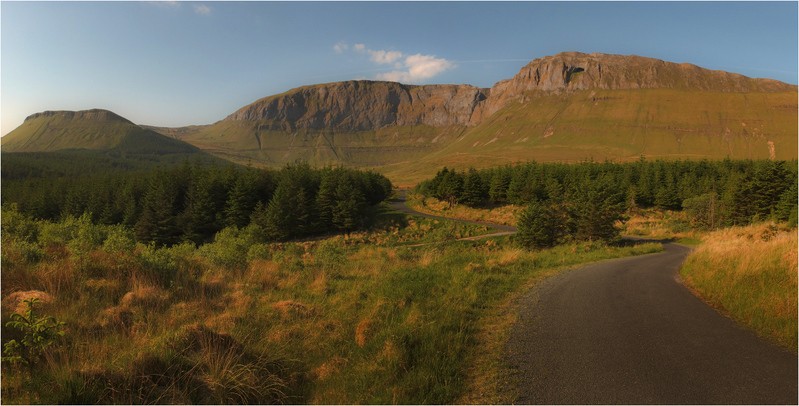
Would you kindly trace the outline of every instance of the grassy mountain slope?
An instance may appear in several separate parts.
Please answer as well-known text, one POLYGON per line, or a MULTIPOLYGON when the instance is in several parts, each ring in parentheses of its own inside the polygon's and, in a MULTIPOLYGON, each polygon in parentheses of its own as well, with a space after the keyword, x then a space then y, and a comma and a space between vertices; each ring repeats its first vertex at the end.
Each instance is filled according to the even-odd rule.
POLYGON ((770 158, 772 151, 775 159, 795 159, 797 155, 797 92, 763 93, 726 93, 665 89, 638 89, 634 90, 588 90, 565 94, 533 92, 501 109, 479 125, 468 130, 454 142, 420 159, 412 165, 391 165, 384 170, 395 181, 412 183, 431 174, 442 166, 462 168, 470 166, 487 167, 527 160, 548 161, 578 161, 587 159, 625 161, 635 160, 641 157, 671 159, 770 158))
POLYGON ((466 128, 461 126, 436 127, 425 125, 384 127, 367 131, 354 131, 299 129, 289 132, 269 129, 262 121, 232 121, 224 120, 194 132, 188 132, 177 136, 182 140, 210 153, 235 162, 258 164, 268 166, 278 166, 298 160, 303 160, 316 165, 339 164, 362 167, 381 167, 385 165, 411 161, 438 149, 460 137, 466 128))
POLYGON ((2 138, 2 148, 4 152, 48 152, 79 149, 101 151, 114 151, 138 154, 150 154, 199 153, 197 148, 175 139, 164 136, 151 130, 145 129, 110 111, 96 109, 76 112, 69 111, 43 112, 28 117, 22 125, 2 138))
POLYGON ((515 76, 486 90, 467 85, 405 85, 393 82, 351 81, 305 86, 255 101, 214 124, 179 128, 141 127, 105 110, 39 113, 28 118, 24 124, 1 140, 4 152, 53 151, 73 148, 160 154, 201 150, 232 162, 273 167, 300 160, 316 165, 339 165, 376 168, 400 184, 412 184, 433 174, 444 165, 457 168, 494 166, 521 161, 635 160, 642 156, 666 159, 797 158, 797 86, 780 82, 635 56, 578 53, 570 52, 537 59, 524 66, 515 76))

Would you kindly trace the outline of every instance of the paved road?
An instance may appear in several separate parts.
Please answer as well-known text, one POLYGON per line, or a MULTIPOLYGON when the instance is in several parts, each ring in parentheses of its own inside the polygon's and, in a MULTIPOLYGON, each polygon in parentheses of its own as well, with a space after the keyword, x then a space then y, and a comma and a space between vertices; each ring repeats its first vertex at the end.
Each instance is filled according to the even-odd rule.
POLYGON ((507 349, 507 361, 518 370, 518 404, 797 404, 797 357, 761 340, 704 304, 677 281, 677 271, 688 252, 688 248, 668 243, 662 253, 596 263, 546 280, 522 299, 519 320, 512 330, 507 349))

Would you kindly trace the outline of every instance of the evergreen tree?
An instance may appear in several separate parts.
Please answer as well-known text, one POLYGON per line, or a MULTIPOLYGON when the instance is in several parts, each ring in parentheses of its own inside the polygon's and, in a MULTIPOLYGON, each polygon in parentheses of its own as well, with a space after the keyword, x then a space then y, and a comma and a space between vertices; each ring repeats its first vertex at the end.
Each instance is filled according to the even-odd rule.
POLYGON ((437 198, 448 202, 450 208, 454 206, 462 195, 463 189, 463 179, 461 175, 454 171, 446 171, 446 167, 438 185, 436 196, 437 198))
POLYGON ((302 179, 289 176, 284 176, 268 204, 265 211, 259 220, 260 225, 267 240, 280 241, 307 235, 312 229, 311 219, 312 207, 311 201, 302 183, 302 179))
POLYGON ((135 226, 136 238, 142 241, 152 241, 159 245, 168 245, 177 242, 180 234, 176 219, 175 207, 178 200, 178 188, 173 179, 158 171, 154 176, 151 176, 148 188, 143 198, 142 212, 135 226))
POLYGON ((518 221, 518 232, 515 238, 522 245, 528 248, 545 248, 554 246, 557 242, 559 238, 558 231, 557 217, 554 211, 550 206, 538 201, 533 201, 520 213, 518 221))
POLYGON ((243 174, 236 177, 232 187, 229 191, 224 210, 225 224, 229 226, 233 226, 241 228, 247 225, 257 202, 255 183, 253 177, 248 174, 243 174))
POLYGON ((332 224, 339 230, 349 232, 361 226, 364 222, 366 202, 362 192, 355 187, 353 178, 348 176, 343 178, 338 184, 335 191, 336 195, 335 207, 332 213, 332 224))
POLYGON ((507 194, 511 178, 508 172, 503 168, 494 171, 489 187, 489 198, 493 204, 498 204, 507 203, 508 199, 507 194))
POLYGON ((466 176, 465 177, 461 202, 466 205, 473 207, 481 206, 485 201, 487 192, 482 182, 481 176, 474 168, 470 168, 466 176))
POLYGON ((317 227, 321 232, 332 230, 334 226, 333 219, 336 210, 337 192, 337 187, 339 183, 339 179, 338 174, 334 171, 327 171, 322 177, 316 199, 317 227))
POLYGON ((780 221, 788 222, 790 226, 795 227, 797 226, 797 204, 798 194, 799 192, 795 181, 781 196, 775 208, 775 218, 780 221))
POLYGON ((219 228, 216 223, 216 208, 214 204, 211 190, 212 186, 209 178, 198 176, 192 180, 187 197, 187 204, 182 216, 182 225, 183 239, 193 242, 197 244, 210 239, 219 228))

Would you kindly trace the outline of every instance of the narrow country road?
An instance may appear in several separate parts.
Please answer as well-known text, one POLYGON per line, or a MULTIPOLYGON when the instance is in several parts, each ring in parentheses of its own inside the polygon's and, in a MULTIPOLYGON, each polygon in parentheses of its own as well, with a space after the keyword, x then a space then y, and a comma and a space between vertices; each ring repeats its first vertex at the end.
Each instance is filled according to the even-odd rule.
MULTIPOLYGON (((690 249, 676 244, 664 244, 665 251, 661 253, 604 261, 563 273, 541 282, 521 299, 519 317, 511 332, 505 354, 507 362, 516 372, 515 387, 506 389, 517 394, 516 404, 797 404, 797 356, 766 342, 717 312, 697 298, 679 281, 678 271, 690 249)), ((450 220, 493 227, 499 232, 475 238, 516 233, 515 227, 442 217, 418 212, 405 205, 405 192, 401 191, 390 203, 391 208, 411 215, 450 220)))
POLYGON ((521 299, 519 319, 512 330, 507 347, 506 360, 517 372, 516 403, 527 404, 797 404, 797 356, 758 338, 721 315, 698 299, 678 281, 677 272, 689 250, 679 245, 665 244, 665 252, 596 263, 545 280, 521 299))

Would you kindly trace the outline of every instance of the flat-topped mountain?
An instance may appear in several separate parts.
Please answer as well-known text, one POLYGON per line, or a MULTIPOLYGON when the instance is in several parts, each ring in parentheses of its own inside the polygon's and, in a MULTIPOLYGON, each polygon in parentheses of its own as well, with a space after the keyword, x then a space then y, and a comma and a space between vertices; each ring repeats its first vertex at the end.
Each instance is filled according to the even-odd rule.
POLYGON ((351 81, 306 86, 257 100, 213 124, 178 128, 139 127, 109 112, 93 111, 73 113, 47 112, 31 116, 21 127, 2 139, 4 151, 51 150, 61 148, 110 148, 124 140, 156 139, 154 130, 171 138, 173 148, 179 139, 220 157, 236 162, 277 166, 300 159, 315 164, 338 164, 376 168, 400 180, 431 176, 440 166, 483 167, 521 161, 635 160, 640 158, 687 159, 758 158, 795 159, 797 155, 797 86, 768 79, 753 79, 742 75, 643 57, 569 52, 532 60, 513 77, 486 89, 465 85, 407 85, 393 82, 351 81))
POLYGON ((585 90, 674 89, 709 92, 780 92, 796 90, 796 86, 769 79, 753 79, 739 74, 705 69, 689 64, 680 64, 644 57, 591 53, 567 52, 534 60, 524 67, 513 78, 499 82, 490 89, 482 89, 467 85, 436 85, 414 86, 391 82, 363 81, 348 81, 300 87, 278 95, 266 97, 240 109, 224 120, 264 121, 267 129, 293 131, 298 129, 360 131, 374 130, 387 126, 403 126, 426 125, 436 127, 477 125, 511 100, 527 92, 536 91, 558 93, 585 90))
POLYGON ((472 122, 475 108, 486 99, 486 90, 467 85, 430 85, 420 86, 406 85, 394 82, 364 81, 345 81, 297 88, 282 94, 264 98, 240 109, 227 117, 224 121, 264 121, 267 129, 292 131, 299 128, 317 130, 367 131, 389 126, 403 126, 426 125, 436 127, 455 125, 465 126, 472 122))
POLYGON ((158 154, 199 152, 197 148, 178 140, 167 137, 154 131, 145 129, 108 110, 94 109, 81 111, 47 111, 34 114, 26 118, 23 124, 2 138, 2 152, 49 152, 63 150, 112 150, 136 153, 151 153, 158 154))

